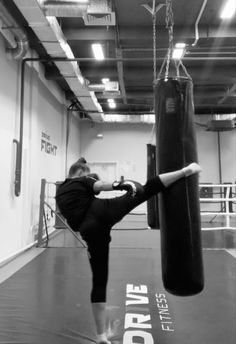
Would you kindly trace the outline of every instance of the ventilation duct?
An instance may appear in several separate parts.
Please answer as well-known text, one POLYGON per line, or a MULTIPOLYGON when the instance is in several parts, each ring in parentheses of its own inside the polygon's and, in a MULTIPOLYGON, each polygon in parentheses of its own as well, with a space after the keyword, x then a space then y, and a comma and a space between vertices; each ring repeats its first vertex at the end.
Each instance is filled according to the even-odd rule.
POLYGON ((213 119, 209 120, 207 124, 207 131, 230 131, 236 128, 236 121, 235 123, 236 115, 234 114, 230 114, 232 115, 227 114, 223 115, 213 115, 213 119))
MULTIPOLYGON (((42 8, 38 5, 40 1, 34 0, 29 1, 27 0, 14 0, 14 2, 21 12, 47 52, 49 56, 53 57, 70 58, 74 58, 73 53, 64 36, 56 17, 52 16, 46 18, 42 8)), ((103 121, 102 109, 93 93, 92 95, 85 83, 85 80, 82 75, 78 64, 76 61, 66 62, 61 62, 54 62, 60 73, 64 78, 72 91, 87 112, 94 121, 103 121), (90 115, 89 111, 94 111, 90 115)))
POLYGON ((107 0, 91 0, 87 2, 79 2, 67 0, 39 0, 42 8, 46 16, 65 17, 79 17, 83 18, 85 25, 107 26, 111 25, 115 25, 115 14, 112 9, 111 1, 107 0))
POLYGON ((9 45, 7 49, 7 54, 9 58, 14 59, 22 59, 26 54, 28 50, 28 40, 25 32, 20 28, 18 24, 7 10, 2 3, 1 1, 0 4, 0 12, 1 28, 0 30, 3 35, 7 41, 9 45))
POLYGON ((207 131, 230 131, 234 129, 236 127, 234 121, 232 120, 212 120, 207 123, 207 131))
POLYGON ((155 115, 151 114, 139 115, 123 115, 117 114, 113 113, 115 114, 105 114, 104 117, 104 121, 107 123, 119 123, 128 124, 126 123, 133 124, 154 124, 155 122, 155 115))
POLYGON ((86 12, 88 7, 88 3, 78 3, 71 1, 66 1, 54 0, 56 1, 50 0, 44 0, 46 1, 41 1, 41 5, 44 11, 46 16, 67 17, 82 17, 84 16, 86 12))
POLYGON ((112 6, 111 1, 107 0, 90 0, 89 6, 88 7, 87 12, 83 17, 85 25, 96 26, 105 26, 116 25, 115 14, 116 13, 112 12, 112 6))

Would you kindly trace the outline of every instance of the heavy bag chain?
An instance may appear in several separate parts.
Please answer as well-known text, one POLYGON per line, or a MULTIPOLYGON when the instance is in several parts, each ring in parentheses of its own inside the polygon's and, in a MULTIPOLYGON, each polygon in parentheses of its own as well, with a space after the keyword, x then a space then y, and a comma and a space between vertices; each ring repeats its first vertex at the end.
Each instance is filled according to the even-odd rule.
POLYGON ((157 13, 164 5, 164 3, 161 3, 156 6, 156 0, 153 0, 153 4, 152 9, 148 6, 142 5, 146 7, 152 15, 153 27, 153 84, 155 83, 157 76, 156 59, 156 40, 157 36, 156 31, 156 21, 157 13))
POLYGON ((156 4, 156 0, 153 0, 153 82, 155 82, 156 78, 156 10, 155 12, 156 4))
MULTIPOLYGON (((174 19, 172 7, 172 0, 166 0, 165 4, 166 8, 166 18, 165 16, 166 27, 168 30, 168 35, 169 39, 168 44, 169 42, 167 56, 163 62, 162 67, 161 65, 160 71, 158 75, 158 79, 159 79, 163 70, 165 64, 166 62, 165 79, 169 78, 168 77, 169 73, 169 68, 171 59, 171 55, 173 50, 173 33, 174 19)), ((153 44, 153 48, 156 44, 156 31, 154 22, 155 18, 153 13, 153 39, 154 43, 153 44)), ((154 54, 154 58, 155 64, 153 65, 154 73, 155 77, 154 82, 156 82, 156 61, 155 56, 154 54)), ((177 76, 179 76, 179 71, 175 60, 174 62, 177 72, 177 76)))
POLYGON ((166 69, 165 74, 165 78, 167 78, 169 73, 169 68, 171 57, 171 56, 173 49, 173 32, 174 20, 172 6, 172 0, 166 0, 166 28, 168 29, 169 41, 168 51, 167 56, 166 69))
MULTIPOLYGON (((165 19, 166 23, 166 27, 168 30, 168 35, 169 39, 168 43, 169 43, 167 55, 163 62, 158 75, 157 80, 161 78, 161 75, 165 65, 166 63, 165 78, 166 79, 167 79, 169 75, 169 70, 172 52, 173 52, 173 37, 174 17, 172 7, 172 0, 166 0, 165 7, 166 5, 166 17, 165 19)), ((190 79, 192 79, 191 78, 181 60, 177 61, 172 59, 175 66, 176 72, 176 76, 179 77, 180 75, 179 70, 180 66, 181 66, 186 76, 190 79)), ((155 33, 154 30, 153 33, 155 33)))

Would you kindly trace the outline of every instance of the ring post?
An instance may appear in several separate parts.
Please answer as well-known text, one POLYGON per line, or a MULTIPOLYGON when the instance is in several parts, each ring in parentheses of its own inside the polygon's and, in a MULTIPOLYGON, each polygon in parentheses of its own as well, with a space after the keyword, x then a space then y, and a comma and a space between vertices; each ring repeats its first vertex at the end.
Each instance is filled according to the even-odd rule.
POLYGON ((229 205, 230 191, 230 187, 227 187, 226 190, 226 199, 227 197, 226 206, 226 214, 227 212, 226 219, 226 227, 229 228, 230 226, 230 218, 229 211, 230 213, 229 205))

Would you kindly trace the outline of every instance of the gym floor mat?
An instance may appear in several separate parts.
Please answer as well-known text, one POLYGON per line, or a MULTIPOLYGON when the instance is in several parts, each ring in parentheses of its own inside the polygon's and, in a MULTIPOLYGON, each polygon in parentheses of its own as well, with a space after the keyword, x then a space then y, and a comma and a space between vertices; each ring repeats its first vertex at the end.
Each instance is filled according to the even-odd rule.
MULTIPOLYGON (((164 290, 161 279, 161 270, 160 253, 156 243, 142 248, 140 242, 135 249, 136 234, 133 233, 133 248, 126 247, 116 244, 117 238, 115 233, 113 246, 110 255, 110 275, 108 289, 108 308, 110 320, 110 332, 113 344, 200 344, 235 344, 235 325, 236 311, 235 304, 236 286, 235 259, 224 251, 204 251, 205 281, 205 289, 201 294, 190 297, 175 297, 164 290)), ((95 337, 95 328, 90 307, 89 296, 91 284, 91 277, 86 248, 48 248, 0 285, 0 344, 24 344, 78 344, 94 343, 95 337)), ((119 244, 121 240, 123 230, 119 235, 119 244)))

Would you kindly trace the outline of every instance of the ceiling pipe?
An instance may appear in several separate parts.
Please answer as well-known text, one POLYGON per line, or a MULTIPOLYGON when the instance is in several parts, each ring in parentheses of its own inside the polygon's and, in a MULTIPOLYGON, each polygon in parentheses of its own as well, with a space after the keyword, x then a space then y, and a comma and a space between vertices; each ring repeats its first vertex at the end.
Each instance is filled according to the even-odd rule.
POLYGON ((192 52, 188 52, 188 54, 193 55, 220 55, 218 54, 227 55, 235 55, 236 58, 236 51, 228 52, 224 51, 226 52, 218 51, 195 51, 197 52, 190 51, 192 52))
POLYGON ((17 46, 17 45, 14 35, 8 30, 10 29, 6 29, 6 25, 0 17, 0 31, 3 36, 11 48, 16 48, 17 46))
MULTIPOLYGON (((214 107, 214 104, 205 104, 203 105, 196 105, 195 108, 195 115, 209 115, 218 114, 216 115, 235 114, 236 112, 236 111, 235 107, 226 106, 224 107, 214 107)), ((148 114, 153 116, 154 112, 145 110, 141 111, 130 111, 125 110, 121 111, 116 109, 115 114, 123 114, 128 115, 126 114, 133 115, 146 115, 148 114)), ((110 114, 110 115, 114 114, 114 111, 103 111, 104 116, 105 115, 110 114)), ((78 111, 82 114, 87 114, 87 112, 82 110, 76 110, 78 111)))
POLYGON ((28 39, 25 35, 25 37, 19 38, 16 39, 17 44, 17 48, 15 49, 10 49, 12 48, 7 49, 7 53, 10 58, 15 59, 21 59, 25 56, 27 52, 29 47, 28 39))
MULTIPOLYGON (((118 57, 106 58, 106 56, 103 60, 98 63, 101 64, 104 62, 108 62, 125 61, 134 61, 138 62, 139 61, 151 61, 154 59, 150 57, 118 57)), ((205 56, 203 57, 189 57, 185 56, 182 60, 191 61, 195 61, 202 60, 206 61, 207 60, 220 60, 218 61, 225 60, 231 60, 235 61, 235 57, 231 56, 219 57, 210 56, 210 57, 205 56)), ((96 62, 97 64, 97 59, 92 57, 86 57, 84 58, 68 58, 67 61, 71 61, 90 62, 96 62)), ((65 59, 55 58, 54 61, 65 61, 65 59)), ((164 57, 160 57, 156 59, 162 61, 163 61, 164 57)))
POLYGON ((201 8, 196 21, 195 24, 195 40, 192 45, 192 46, 196 46, 197 43, 199 39, 199 35, 198 26, 200 20, 206 5, 208 1, 209 0, 204 0, 201 8))
POLYGON ((23 30, 14 19, 5 7, 2 2, 1 0, 0 2, 0 18, 1 18, 4 25, 2 28, 1 32, 7 30, 5 31, 9 33, 4 34, 4 38, 11 37, 11 41, 7 40, 10 46, 12 46, 6 49, 7 53, 7 56, 11 59, 22 59, 26 54, 28 50, 29 45, 28 43, 28 39, 26 34, 23 30), (14 39, 12 42, 12 38, 16 39, 15 40, 15 47, 14 44, 14 39))

